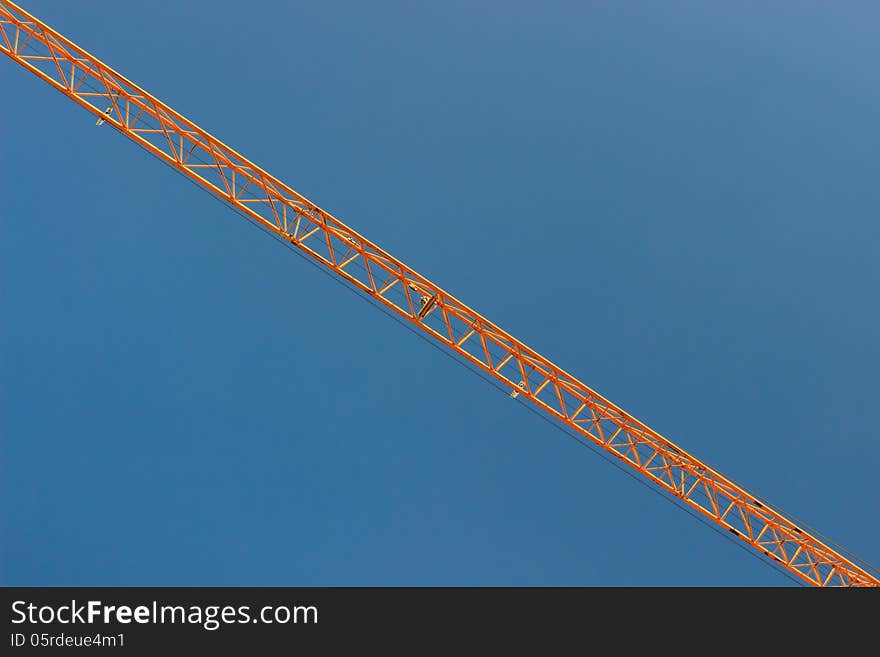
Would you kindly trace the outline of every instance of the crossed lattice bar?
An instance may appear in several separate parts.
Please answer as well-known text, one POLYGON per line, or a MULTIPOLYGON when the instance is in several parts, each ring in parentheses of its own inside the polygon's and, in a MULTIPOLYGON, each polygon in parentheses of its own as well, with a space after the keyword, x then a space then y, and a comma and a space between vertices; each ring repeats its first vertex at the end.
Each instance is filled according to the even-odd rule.
POLYGON ((0 50, 13 60, 97 116, 97 123, 110 125, 252 219, 290 243, 509 388, 512 396, 521 396, 587 440, 618 458, 650 481, 798 577, 813 585, 879 586, 879 580, 766 503, 672 443, 400 261, 52 29, 11 2, 0 0, 0 50))

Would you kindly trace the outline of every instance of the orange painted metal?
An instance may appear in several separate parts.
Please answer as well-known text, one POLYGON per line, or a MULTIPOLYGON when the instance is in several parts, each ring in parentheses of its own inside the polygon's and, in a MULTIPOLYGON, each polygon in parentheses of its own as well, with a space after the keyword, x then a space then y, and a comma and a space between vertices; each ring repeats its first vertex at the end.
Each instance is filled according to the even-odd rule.
POLYGON ((98 117, 98 124, 111 125, 123 134, 402 317, 446 347, 507 386, 513 396, 520 396, 608 453, 784 569, 814 586, 880 586, 877 578, 786 516, 653 430, 346 225, 69 40, 11 2, 0 0, 0 51, 98 117))

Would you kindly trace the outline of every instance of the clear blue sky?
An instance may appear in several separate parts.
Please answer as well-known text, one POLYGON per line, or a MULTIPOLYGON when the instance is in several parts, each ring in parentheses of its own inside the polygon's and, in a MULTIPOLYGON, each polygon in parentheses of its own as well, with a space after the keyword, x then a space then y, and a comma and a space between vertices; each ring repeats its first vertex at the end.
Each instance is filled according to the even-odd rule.
MULTIPOLYGON (((26 8, 696 455, 871 562, 880 562, 877 495, 878 303, 880 51, 877 3, 740 3, 722 8, 701 3, 449 2, 316 3, 203 1, 139 3, 31 1, 26 8)), ((6 58, 0 61, 0 383, 2 584, 14 585, 788 585, 790 581, 573 442, 292 255, 6 58)))

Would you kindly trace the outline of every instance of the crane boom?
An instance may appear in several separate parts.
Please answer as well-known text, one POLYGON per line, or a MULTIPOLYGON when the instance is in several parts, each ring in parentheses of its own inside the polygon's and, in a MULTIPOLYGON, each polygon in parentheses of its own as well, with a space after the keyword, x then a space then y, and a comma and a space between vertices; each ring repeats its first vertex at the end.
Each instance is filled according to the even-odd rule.
POLYGON ((345 224, 12 2, 0 0, 0 51, 32 73, 98 117, 98 126, 105 122, 284 241, 299 250, 487 374, 578 435, 600 448, 785 570, 815 586, 880 586, 880 579, 827 544, 784 514, 664 437, 345 224))

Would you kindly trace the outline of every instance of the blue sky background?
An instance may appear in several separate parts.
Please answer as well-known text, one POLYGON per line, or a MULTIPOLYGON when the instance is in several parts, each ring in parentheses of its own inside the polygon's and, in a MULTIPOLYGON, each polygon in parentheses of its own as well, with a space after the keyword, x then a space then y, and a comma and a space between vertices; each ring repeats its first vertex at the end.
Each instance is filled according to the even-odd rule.
MULTIPOLYGON (((869 561, 880 562, 877 495, 878 301, 880 50, 877 3, 740 3, 722 8, 701 3, 449 2, 283 2, 65 3, 31 0, 26 8, 696 455, 869 561)), ((5 58, 0 63, 0 386, 2 583, 12 585, 785 585, 792 582, 590 453, 311 268, 42 83, 5 58)))

